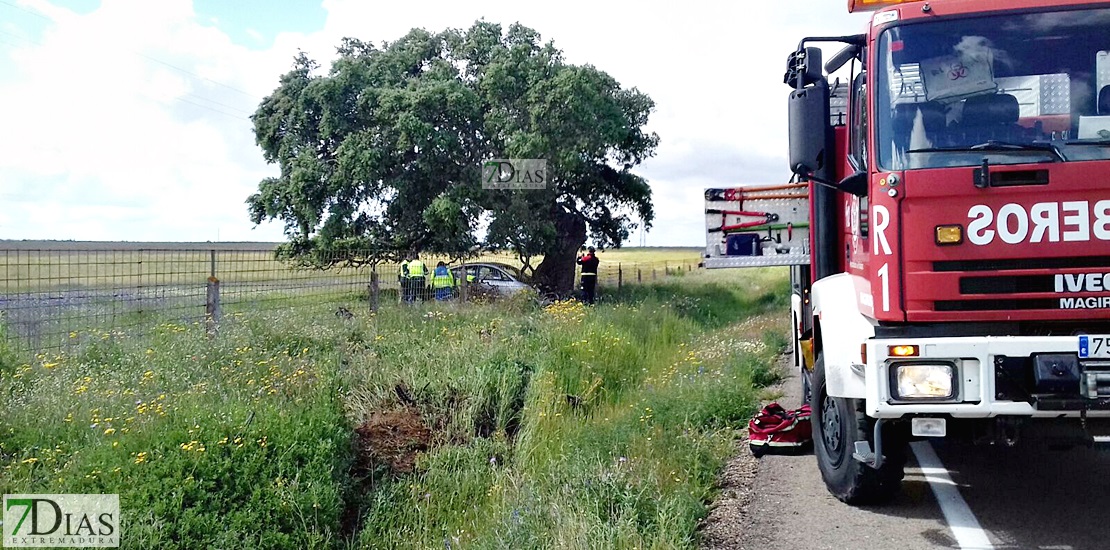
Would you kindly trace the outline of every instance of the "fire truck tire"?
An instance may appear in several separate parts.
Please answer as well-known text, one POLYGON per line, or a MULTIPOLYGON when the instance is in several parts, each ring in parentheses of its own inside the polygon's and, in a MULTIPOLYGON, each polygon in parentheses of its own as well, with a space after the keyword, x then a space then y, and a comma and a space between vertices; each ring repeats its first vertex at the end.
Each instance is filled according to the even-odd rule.
POLYGON ((818 353, 812 379, 811 414, 815 453, 820 471, 828 489, 837 499, 851 505, 880 504, 888 501, 898 493, 904 473, 908 447, 907 439, 896 429, 888 429, 884 426, 883 439, 884 464, 877 470, 853 458, 854 443, 858 441, 872 441, 874 421, 864 413, 864 401, 859 399, 832 397, 827 395, 823 355, 818 353))

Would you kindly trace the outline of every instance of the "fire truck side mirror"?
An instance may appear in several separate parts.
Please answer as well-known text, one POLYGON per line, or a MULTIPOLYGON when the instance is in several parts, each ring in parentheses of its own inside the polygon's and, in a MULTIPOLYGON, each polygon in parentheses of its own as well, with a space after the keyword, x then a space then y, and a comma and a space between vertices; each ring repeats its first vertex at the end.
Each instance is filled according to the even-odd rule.
POLYGON ((844 64, 853 59, 858 59, 862 51, 862 46, 854 43, 846 46, 833 56, 825 65, 825 69, 830 75, 840 69, 844 64))
POLYGON ((789 165, 792 171, 806 177, 815 176, 823 178, 830 160, 827 150, 829 143, 829 89, 826 81, 822 80, 815 85, 791 92, 788 105, 789 127, 788 133, 789 141, 789 165))
POLYGON ((853 195, 863 197, 867 197, 868 187, 868 175, 866 171, 858 170, 841 180, 837 185, 840 190, 853 195))

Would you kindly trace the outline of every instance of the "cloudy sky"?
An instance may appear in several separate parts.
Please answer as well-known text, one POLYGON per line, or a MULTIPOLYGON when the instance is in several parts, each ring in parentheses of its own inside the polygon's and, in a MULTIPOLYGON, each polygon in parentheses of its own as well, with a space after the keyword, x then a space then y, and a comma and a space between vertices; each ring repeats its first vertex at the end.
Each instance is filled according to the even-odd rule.
POLYGON ((649 124, 662 140, 656 156, 639 170, 652 184, 658 220, 645 238, 648 246, 703 245, 702 189, 786 180, 786 95, 790 92, 781 82, 786 56, 802 36, 863 33, 868 16, 846 13, 846 0, 639 2, 611 1, 522 2, 518 1, 217 0, 0 0, 0 235, 0 239, 46 239, 164 241, 275 241, 283 238, 280 224, 250 224, 244 202, 262 178, 275 173, 254 143, 249 116, 289 67, 299 48, 327 67, 342 36, 377 42, 396 40, 414 26, 436 31, 451 27, 465 28, 478 19, 531 26, 562 49, 570 63, 597 65, 627 87, 636 87, 652 96, 658 107, 649 124))

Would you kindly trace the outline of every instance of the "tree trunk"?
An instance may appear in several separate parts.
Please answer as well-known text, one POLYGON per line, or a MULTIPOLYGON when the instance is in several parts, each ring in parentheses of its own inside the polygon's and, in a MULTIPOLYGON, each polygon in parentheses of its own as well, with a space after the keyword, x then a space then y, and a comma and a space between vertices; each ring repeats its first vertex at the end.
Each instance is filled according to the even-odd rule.
POLYGON ((586 223, 580 217, 560 209, 556 216, 556 227, 558 239, 553 248, 545 252, 542 262, 536 267, 533 277, 534 285, 542 291, 555 293, 561 296, 568 296, 574 291, 575 275, 575 262, 578 252, 585 242, 587 229, 586 223))

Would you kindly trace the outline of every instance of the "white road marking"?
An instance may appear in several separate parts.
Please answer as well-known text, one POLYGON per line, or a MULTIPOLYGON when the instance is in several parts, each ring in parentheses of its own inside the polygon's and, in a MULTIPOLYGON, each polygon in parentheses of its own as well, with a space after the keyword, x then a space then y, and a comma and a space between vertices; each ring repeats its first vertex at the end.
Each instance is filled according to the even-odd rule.
POLYGON ((987 535, 980 525, 945 468, 928 441, 921 441, 910 444, 921 471, 931 488, 960 550, 993 550, 994 548, 987 535))

